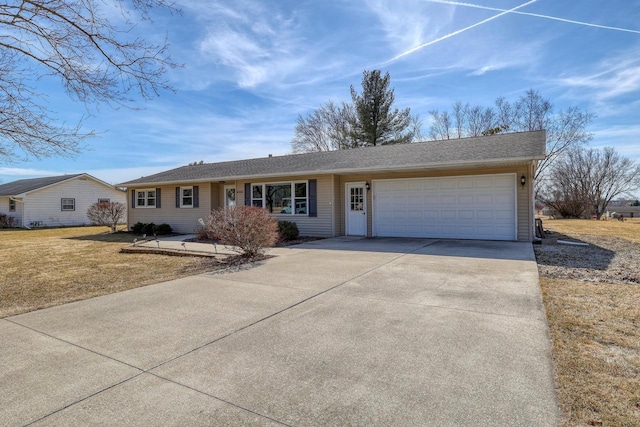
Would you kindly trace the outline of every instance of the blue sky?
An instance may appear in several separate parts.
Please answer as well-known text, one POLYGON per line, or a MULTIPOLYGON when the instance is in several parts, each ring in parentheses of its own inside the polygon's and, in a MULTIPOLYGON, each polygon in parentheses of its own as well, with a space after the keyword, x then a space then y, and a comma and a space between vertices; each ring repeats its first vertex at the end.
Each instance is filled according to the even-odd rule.
POLYGON ((424 133, 428 133, 430 109, 447 109, 457 100, 489 106, 499 95, 513 101, 531 87, 553 102, 557 110, 576 105, 599 116, 588 129, 595 134, 591 146, 613 146, 624 155, 640 161, 640 0, 534 0, 481 0, 458 2, 420 0, 386 1, 381 0, 269 1, 250 0, 204 1, 177 1, 183 12, 180 16, 157 11, 152 25, 144 24, 137 27, 150 41, 169 38, 173 60, 186 66, 170 71, 168 77, 177 93, 165 92, 153 100, 135 104, 136 109, 85 106, 68 99, 55 81, 45 80, 39 83, 59 119, 71 123, 88 114, 83 126, 101 133, 86 143, 86 150, 74 158, 31 159, 0 166, 0 181, 70 173, 86 172, 114 184, 198 161, 212 162, 290 153, 296 119, 328 101, 350 100, 349 85, 360 88, 362 70, 380 69, 390 73, 398 107, 409 107, 424 120, 424 133))

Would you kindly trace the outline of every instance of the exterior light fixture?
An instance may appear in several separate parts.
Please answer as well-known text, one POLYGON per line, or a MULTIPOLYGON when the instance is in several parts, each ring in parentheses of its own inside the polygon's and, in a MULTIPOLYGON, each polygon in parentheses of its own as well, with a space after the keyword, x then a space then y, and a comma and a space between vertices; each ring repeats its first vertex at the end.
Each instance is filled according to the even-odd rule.
POLYGON ((370 189, 370 185, 367 181, 366 186, 367 191, 371 190, 370 189))
POLYGON ((520 182, 523 187, 525 186, 526 182, 526 178, 523 174, 520 178, 520 182))

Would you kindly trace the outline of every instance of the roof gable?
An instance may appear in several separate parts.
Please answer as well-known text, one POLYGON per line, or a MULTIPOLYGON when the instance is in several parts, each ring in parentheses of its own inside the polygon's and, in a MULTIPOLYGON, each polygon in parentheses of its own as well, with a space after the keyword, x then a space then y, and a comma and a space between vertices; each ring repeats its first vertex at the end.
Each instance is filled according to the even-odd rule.
POLYGON ((42 189, 43 188, 58 184, 83 176, 91 179, 103 185, 110 187, 110 185, 85 173, 80 173, 78 174, 66 175, 18 180, 7 183, 0 186, 0 196, 14 196, 42 189))
POLYGON ((443 167, 457 167, 474 164, 488 165, 509 162, 523 162, 545 158, 546 140, 545 131, 535 131, 450 140, 379 146, 346 150, 287 155, 216 163, 200 164, 185 166, 127 182, 119 185, 126 186, 216 180, 242 179, 258 177, 303 175, 310 174, 344 173, 443 167))

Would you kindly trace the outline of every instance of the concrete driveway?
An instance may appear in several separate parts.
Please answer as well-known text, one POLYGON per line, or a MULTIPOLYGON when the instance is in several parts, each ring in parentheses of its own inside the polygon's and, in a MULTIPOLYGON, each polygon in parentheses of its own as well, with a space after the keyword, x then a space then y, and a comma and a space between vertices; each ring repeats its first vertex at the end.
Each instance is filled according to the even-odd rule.
POLYGON ((403 239, 361 239, 337 238, 272 250, 277 257, 234 273, 200 275, 78 302, 0 320, 0 425, 63 425, 364 425, 547 426, 559 423, 550 357, 549 340, 532 247, 526 243, 403 239))

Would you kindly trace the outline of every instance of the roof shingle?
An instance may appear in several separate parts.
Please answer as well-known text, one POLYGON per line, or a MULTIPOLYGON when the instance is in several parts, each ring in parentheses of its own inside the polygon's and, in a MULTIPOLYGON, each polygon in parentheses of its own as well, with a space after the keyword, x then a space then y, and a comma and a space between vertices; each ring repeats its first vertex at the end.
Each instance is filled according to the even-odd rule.
POLYGON ((480 137, 407 144, 371 147, 346 150, 297 154, 185 166, 123 183, 118 185, 127 186, 180 182, 191 182, 213 180, 224 180, 276 176, 290 176, 308 174, 346 173, 382 170, 403 170, 421 168, 451 167, 469 164, 492 164, 540 160, 545 157, 546 141, 545 130, 480 137))
POLYGON ((4 184, 0 185, 0 196, 13 196, 31 191, 73 178, 84 174, 74 174, 72 175, 67 175, 48 177, 37 178, 17 180, 4 184))

